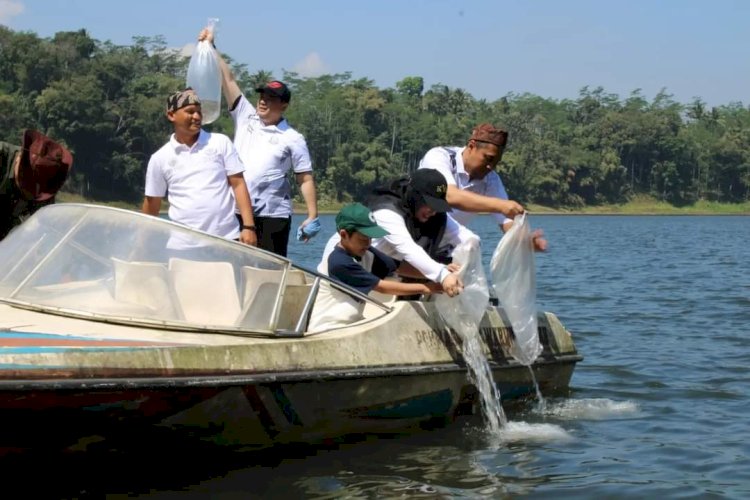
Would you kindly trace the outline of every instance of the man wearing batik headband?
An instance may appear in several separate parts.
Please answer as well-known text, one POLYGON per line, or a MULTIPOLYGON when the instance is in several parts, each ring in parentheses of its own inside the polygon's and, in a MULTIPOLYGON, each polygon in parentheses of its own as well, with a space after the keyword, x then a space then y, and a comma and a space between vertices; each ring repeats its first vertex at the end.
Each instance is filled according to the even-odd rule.
MULTIPOLYGON (((245 177, 253 201, 258 229, 258 246, 283 256, 287 256, 287 250, 293 210, 291 191, 288 175, 292 170, 306 205, 307 217, 297 229, 296 236, 299 241, 307 241, 318 233, 320 229, 317 210, 316 189, 312 173, 312 165, 305 137, 289 125, 283 115, 291 100, 291 91, 282 81, 270 81, 254 89, 258 94, 257 107, 250 103, 244 96, 227 64, 217 51, 222 74, 222 90, 235 125, 234 143, 246 168, 245 177)), ((199 40, 206 40, 213 43, 213 33, 205 29, 199 34, 199 40)))
MULTIPOLYGON (((504 186, 495 168, 499 163, 507 143, 508 132, 503 129, 495 127, 487 122, 475 127, 465 147, 436 147, 429 150, 420 162, 419 169, 435 169, 444 176, 448 184, 447 200, 453 209, 450 216, 461 224, 466 225, 478 213, 491 213, 505 233, 512 225, 514 216, 524 212, 524 208, 518 203, 509 199, 504 186)), ((546 251, 547 243, 540 230, 536 230, 533 236, 534 247, 538 251, 546 251)))
POLYGON ((166 116, 173 126, 174 132, 167 143, 151 156, 147 169, 143 212, 155 216, 159 214, 162 200, 166 194, 169 202, 169 216, 172 221, 219 236, 240 241, 250 245, 256 245, 253 214, 249 195, 243 175, 244 167, 230 139, 223 134, 211 133, 201 129, 202 119, 201 103, 196 94, 189 88, 173 94, 167 99, 166 116), (242 228, 238 227, 235 215, 235 200, 240 209, 242 218, 242 228))

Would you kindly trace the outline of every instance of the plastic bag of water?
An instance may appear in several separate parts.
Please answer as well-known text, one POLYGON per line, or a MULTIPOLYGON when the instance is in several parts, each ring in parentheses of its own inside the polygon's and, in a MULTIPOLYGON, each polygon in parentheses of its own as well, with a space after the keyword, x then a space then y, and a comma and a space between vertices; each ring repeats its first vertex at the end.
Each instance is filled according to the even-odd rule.
MULTIPOLYGON (((204 40, 198 42, 189 63, 187 74, 187 86, 192 88, 200 99, 204 124, 212 123, 219 117, 221 101, 221 74, 218 57, 214 49, 208 41, 204 40)), ((208 18, 207 28, 215 35, 218 24, 218 18, 208 18)))
POLYGON ((472 238, 456 246, 452 254, 453 262, 461 266, 459 274, 464 286, 463 291, 457 297, 451 298, 446 295, 436 295, 434 299, 438 305, 438 310, 443 318, 452 328, 457 329, 463 324, 475 329, 477 328, 488 306, 489 300, 489 293, 487 281, 485 276, 481 259, 481 252, 478 238, 472 238))
POLYGON ((525 213, 515 217, 513 225, 500 241, 493 254, 491 262, 491 277, 497 297, 512 326, 515 341, 511 347, 511 353, 516 360, 525 365, 531 365, 542 351, 537 329, 536 289, 534 255, 531 232, 528 220, 525 213))

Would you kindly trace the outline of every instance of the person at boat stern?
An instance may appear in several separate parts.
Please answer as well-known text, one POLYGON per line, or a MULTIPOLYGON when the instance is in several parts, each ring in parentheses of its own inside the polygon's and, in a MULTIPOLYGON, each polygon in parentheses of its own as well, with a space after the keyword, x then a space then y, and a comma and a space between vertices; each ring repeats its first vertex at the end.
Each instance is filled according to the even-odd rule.
POLYGON ((254 224, 251 201, 243 175, 244 167, 229 137, 222 134, 207 132, 201 128, 202 120, 201 102, 191 88, 169 95, 166 106, 166 117, 172 123, 174 131, 167 143, 151 156, 147 168, 145 184, 145 196, 142 209, 143 213, 158 216, 163 198, 167 196, 169 203, 169 218, 173 221, 219 236, 240 241, 250 245, 257 245, 256 233, 250 229, 254 224), (243 222, 243 230, 239 229, 235 215, 235 200, 240 209, 243 222))
MULTIPOLYGON (((367 295, 373 290, 381 293, 399 296, 437 293, 442 291, 442 285, 433 282, 421 283, 406 283, 384 279, 397 271, 401 263, 371 246, 372 240, 388 236, 388 232, 377 224, 371 211, 361 203, 353 203, 343 207, 335 217, 338 241, 328 255, 318 266, 318 271, 367 295)), ((320 290, 310 320, 309 331, 318 331, 347 325, 362 319, 365 303, 324 284, 320 290)))
MULTIPOLYGON (((250 103, 240 89, 231 70, 217 50, 216 53, 222 75, 222 90, 235 126, 234 143, 246 168, 244 175, 253 201, 259 247, 286 257, 293 211, 291 187, 287 174, 292 171, 306 205, 307 217, 300 225, 296 232, 297 240, 306 242, 317 234, 320 229, 317 208, 317 199, 311 159, 305 137, 291 126, 283 115, 290 103, 292 93, 284 82, 273 80, 259 86, 255 90, 258 95, 256 106, 250 103)), ((204 29, 199 35, 199 40, 207 40, 215 47, 212 30, 204 29)))
MULTIPOLYGON (((502 181, 495 169, 500 162, 508 140, 507 130, 483 122, 474 128, 465 147, 436 147, 429 150, 420 162, 419 169, 432 169, 443 175, 447 183, 447 201, 453 209, 450 216, 464 226, 479 213, 490 213, 497 221, 502 231, 507 232, 513 224, 513 217, 524 212, 523 206, 509 198, 502 181)), ((543 251, 547 249, 547 243, 541 230, 536 230, 532 236, 535 251, 543 251)))

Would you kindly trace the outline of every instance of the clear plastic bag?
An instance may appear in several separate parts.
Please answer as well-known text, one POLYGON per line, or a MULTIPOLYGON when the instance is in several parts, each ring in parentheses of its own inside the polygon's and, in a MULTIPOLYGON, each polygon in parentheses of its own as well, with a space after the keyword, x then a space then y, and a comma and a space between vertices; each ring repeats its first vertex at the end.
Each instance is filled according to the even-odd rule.
POLYGON ((489 293, 487 280, 484 272, 478 238, 472 238, 458 245, 454 250, 452 256, 453 262, 461 266, 459 273, 464 286, 463 290, 457 297, 451 298, 444 294, 435 295, 435 300, 439 311, 444 320, 448 325, 457 330, 461 324, 477 327, 481 320, 489 304, 489 293))
POLYGON ((513 329, 515 340, 511 347, 511 354, 516 360, 525 365, 531 365, 542 351, 542 347, 539 341, 537 326, 536 288, 534 254, 531 230, 525 213, 515 217, 513 225, 500 241, 493 254, 491 262, 491 276, 496 295, 513 329))
MULTIPOLYGON (((219 117, 221 102, 221 74, 218 57, 210 43, 205 40, 198 42, 189 63, 187 74, 187 86, 192 88, 200 98, 204 124, 209 124, 213 122, 219 117)), ((207 27, 214 34, 218 24, 218 19, 209 17, 207 27)))

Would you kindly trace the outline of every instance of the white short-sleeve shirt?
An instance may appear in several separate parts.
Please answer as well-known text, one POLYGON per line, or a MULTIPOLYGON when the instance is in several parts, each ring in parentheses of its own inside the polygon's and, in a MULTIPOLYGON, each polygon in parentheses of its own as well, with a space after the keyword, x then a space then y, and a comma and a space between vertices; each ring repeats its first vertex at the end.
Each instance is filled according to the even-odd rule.
MULTIPOLYGON (((482 179, 470 179, 468 174, 465 170, 462 158, 463 147, 436 147, 429 150, 420 162, 419 168, 431 168, 440 172, 445 178, 449 185, 453 185, 460 189, 486 196, 499 198, 507 200, 508 196, 499 175, 493 171, 489 173, 482 179), (455 153, 455 169, 451 158, 451 152, 455 153)), ((450 214, 459 224, 466 225, 477 213, 462 211, 454 208, 450 214)), ((499 225, 513 221, 503 214, 499 213, 492 214, 499 225)))
POLYGON ((145 195, 151 197, 167 197, 169 202, 169 218, 173 221, 219 236, 231 239, 239 238, 239 225, 235 215, 235 202, 227 176, 244 172, 244 167, 229 137, 222 134, 212 133, 201 130, 197 142, 190 147, 177 142, 173 133, 168 142, 152 155, 147 168, 145 186, 145 195))
POLYGON ((242 95, 234 109, 230 111, 235 124, 234 144, 245 167, 245 177, 251 197, 255 214, 260 216, 285 218, 291 216, 292 212, 291 188, 288 177, 289 170, 300 173, 313 171, 309 151, 304 136, 291 127, 285 119, 275 125, 264 125, 257 113, 255 107, 242 95))

